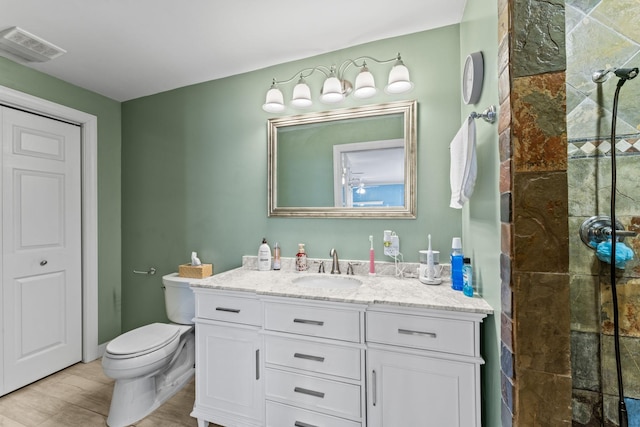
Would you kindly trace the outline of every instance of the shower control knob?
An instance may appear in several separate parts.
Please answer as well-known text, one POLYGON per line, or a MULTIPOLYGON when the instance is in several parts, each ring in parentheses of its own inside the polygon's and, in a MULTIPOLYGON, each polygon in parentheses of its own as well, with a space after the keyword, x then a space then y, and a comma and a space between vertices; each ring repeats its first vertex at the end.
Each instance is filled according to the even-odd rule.
MULTIPOLYGON (((598 243, 604 242, 611 238, 613 231, 611 218, 608 216, 594 216, 584 221, 579 230, 581 239, 586 245, 594 250, 598 243)), ((637 233, 633 231, 626 231, 621 223, 616 219, 616 240, 622 242, 625 237, 633 237, 637 235, 637 233)))

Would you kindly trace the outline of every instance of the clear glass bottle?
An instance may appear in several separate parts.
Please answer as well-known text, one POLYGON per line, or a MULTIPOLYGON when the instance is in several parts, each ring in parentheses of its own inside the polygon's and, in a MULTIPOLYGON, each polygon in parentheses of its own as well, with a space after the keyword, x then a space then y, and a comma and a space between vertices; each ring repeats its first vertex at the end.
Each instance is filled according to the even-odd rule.
POLYGON ((473 297, 474 292, 473 283, 473 274, 472 269, 471 262, 470 258, 464 258, 463 263, 463 294, 469 297, 473 297))
POLYGON ((273 270, 280 270, 281 268, 281 259, 280 261, 281 254, 280 247, 278 242, 276 242, 274 246, 273 268, 273 270))

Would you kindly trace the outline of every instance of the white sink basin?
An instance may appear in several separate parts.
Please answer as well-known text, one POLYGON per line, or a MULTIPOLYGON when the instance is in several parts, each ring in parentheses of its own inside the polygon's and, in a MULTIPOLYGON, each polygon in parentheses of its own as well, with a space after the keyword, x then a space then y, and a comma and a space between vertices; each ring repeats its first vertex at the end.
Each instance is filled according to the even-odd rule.
POLYGON ((350 289, 359 287, 362 283, 361 281, 355 278, 332 275, 314 275, 312 276, 304 276, 294 279, 293 283, 299 286, 305 287, 337 289, 350 289))

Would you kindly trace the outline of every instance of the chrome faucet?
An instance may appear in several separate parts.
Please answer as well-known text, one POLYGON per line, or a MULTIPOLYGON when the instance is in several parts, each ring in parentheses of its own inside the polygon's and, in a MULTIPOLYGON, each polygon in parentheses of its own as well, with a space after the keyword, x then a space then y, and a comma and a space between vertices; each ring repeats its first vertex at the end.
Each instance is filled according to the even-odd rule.
POLYGON ((332 265, 331 274, 341 274, 339 264, 337 251, 333 248, 330 251, 330 255, 332 258, 332 265))

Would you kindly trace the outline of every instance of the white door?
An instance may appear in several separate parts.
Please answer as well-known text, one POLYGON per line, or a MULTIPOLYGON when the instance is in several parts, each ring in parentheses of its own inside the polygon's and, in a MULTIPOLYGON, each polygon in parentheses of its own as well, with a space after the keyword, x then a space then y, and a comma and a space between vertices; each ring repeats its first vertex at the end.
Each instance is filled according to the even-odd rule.
POLYGON ((81 360, 82 344, 81 255, 81 139, 80 127, 5 107, 0 107, 2 122, 2 252, 1 310, 3 327, 0 384, 0 396, 66 367, 81 360))

